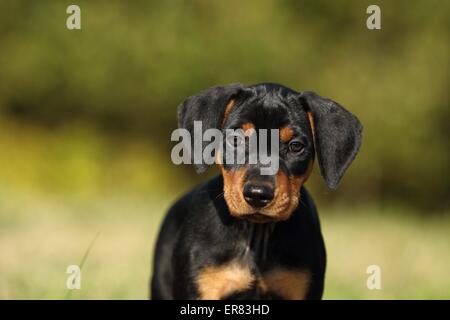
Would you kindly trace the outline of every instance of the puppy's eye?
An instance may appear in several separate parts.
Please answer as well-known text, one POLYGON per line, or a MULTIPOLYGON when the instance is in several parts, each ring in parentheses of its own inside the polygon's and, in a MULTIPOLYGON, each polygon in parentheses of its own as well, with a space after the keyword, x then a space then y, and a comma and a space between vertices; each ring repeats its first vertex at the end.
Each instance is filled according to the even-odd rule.
POLYGON ((289 151, 295 153, 303 153, 305 148, 305 147, 301 142, 297 141, 293 141, 289 143, 289 151))
POLYGON ((227 144, 234 148, 236 148, 242 145, 245 141, 244 137, 238 134, 231 134, 233 135, 229 135, 226 139, 227 144))

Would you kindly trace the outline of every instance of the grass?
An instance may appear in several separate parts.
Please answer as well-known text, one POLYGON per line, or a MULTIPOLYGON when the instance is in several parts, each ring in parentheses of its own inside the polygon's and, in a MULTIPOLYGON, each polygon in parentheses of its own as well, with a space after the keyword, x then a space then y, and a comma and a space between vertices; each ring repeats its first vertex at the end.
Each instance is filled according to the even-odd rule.
MULTIPOLYGON (((100 233, 90 251, 82 270, 82 287, 71 293, 70 299, 148 299, 148 284, 151 266, 151 254, 157 231, 165 209, 172 199, 161 199, 121 197, 109 197, 86 201, 77 201, 64 198, 15 197, 10 194, 0 200, 0 299, 64 299, 67 293, 66 284, 66 269, 68 265, 78 264, 95 236, 100 233)), ((362 207, 321 210, 323 231, 328 251, 328 266, 324 299, 387 299, 450 298, 450 279, 448 275, 450 231, 450 220, 446 218, 425 219, 417 218, 405 209, 389 208, 362 207), (373 264, 380 265, 382 274, 382 290, 371 291, 366 288, 366 267, 373 264)))
POLYGON ((162 208, 153 206, 149 203, 136 200, 122 200, 116 198, 83 204, 53 199, 40 201, 28 199, 20 204, 12 204, 7 208, 2 208, 1 216, 0 251, 0 298, 49 299, 63 299, 66 294, 66 269, 68 265, 79 264, 96 234, 100 233, 85 262, 82 271, 82 288, 78 291, 73 291, 71 298, 76 299, 94 298, 101 299, 143 299, 147 297, 147 285, 150 272, 150 255, 154 238, 156 234, 162 208), (158 211, 158 215, 151 214, 158 211))
POLYGON ((407 209, 391 208, 351 208, 334 210, 331 215, 322 217, 323 231, 325 237, 328 253, 328 265, 325 298, 330 299, 437 299, 450 298, 450 279, 447 268, 450 264, 450 254, 448 247, 450 240, 450 218, 439 217, 433 219, 422 215, 422 219, 407 209), (377 265, 381 268, 382 278, 382 290, 368 290, 366 286, 367 277, 366 270, 369 265, 377 265))
MULTIPOLYGON (((69 126, 56 131, 50 131, 0 120, 0 149, 8 151, 0 153, 0 299, 147 299, 153 246, 164 213, 176 195, 192 185, 191 177, 183 175, 183 170, 169 165, 168 155, 156 152, 157 148, 142 140, 123 138, 110 139, 86 126, 69 126), (67 291, 67 266, 82 263, 81 290, 67 291)), ((324 299, 427 299, 450 298, 450 279, 448 272, 450 261, 450 212, 430 216, 407 208, 384 206, 347 207, 337 206, 326 209, 318 199, 323 232, 328 252, 328 261, 324 299), (382 290, 371 291, 366 288, 366 270, 369 265, 379 265, 382 273, 382 290)))

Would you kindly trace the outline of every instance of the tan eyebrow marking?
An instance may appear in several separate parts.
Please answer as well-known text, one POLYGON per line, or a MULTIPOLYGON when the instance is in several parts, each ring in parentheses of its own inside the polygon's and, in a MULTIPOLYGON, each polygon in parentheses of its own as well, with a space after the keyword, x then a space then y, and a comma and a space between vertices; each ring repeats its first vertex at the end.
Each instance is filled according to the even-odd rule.
POLYGON ((242 127, 243 130, 246 131, 250 129, 255 129, 255 127, 253 123, 248 122, 248 123, 243 124, 242 127))
POLYGON ((280 129, 280 138, 283 143, 285 143, 291 140, 294 134, 294 132, 292 128, 288 127, 284 127, 280 129))

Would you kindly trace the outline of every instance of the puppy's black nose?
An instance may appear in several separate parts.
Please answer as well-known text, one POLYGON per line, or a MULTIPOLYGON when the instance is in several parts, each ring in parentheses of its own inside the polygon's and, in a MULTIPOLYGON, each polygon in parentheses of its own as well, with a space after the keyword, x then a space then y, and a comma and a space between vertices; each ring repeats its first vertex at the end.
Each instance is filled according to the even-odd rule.
POLYGON ((245 199, 247 203, 253 207, 261 208, 267 205, 273 200, 274 196, 274 189, 267 185, 260 185, 247 183, 244 187, 243 194, 245 199))

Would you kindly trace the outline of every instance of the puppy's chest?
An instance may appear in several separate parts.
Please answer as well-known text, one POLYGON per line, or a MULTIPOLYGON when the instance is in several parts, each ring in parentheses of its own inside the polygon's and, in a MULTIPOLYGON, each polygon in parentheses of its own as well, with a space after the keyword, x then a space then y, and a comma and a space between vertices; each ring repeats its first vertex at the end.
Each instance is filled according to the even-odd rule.
POLYGON ((262 271, 250 263, 238 259, 234 259, 221 265, 213 266, 206 266, 201 268, 196 280, 197 287, 200 299, 269 299, 271 298, 297 300, 305 298, 310 284, 310 272, 306 270, 276 266, 262 271))
POLYGON ((250 234, 247 240, 240 244, 240 248, 236 248, 236 255, 224 263, 217 265, 209 265, 201 267, 196 279, 196 284, 200 299, 272 299, 270 298, 295 300, 304 299, 309 289, 311 277, 308 270, 283 266, 273 263, 269 248, 269 232, 254 232, 250 234))

